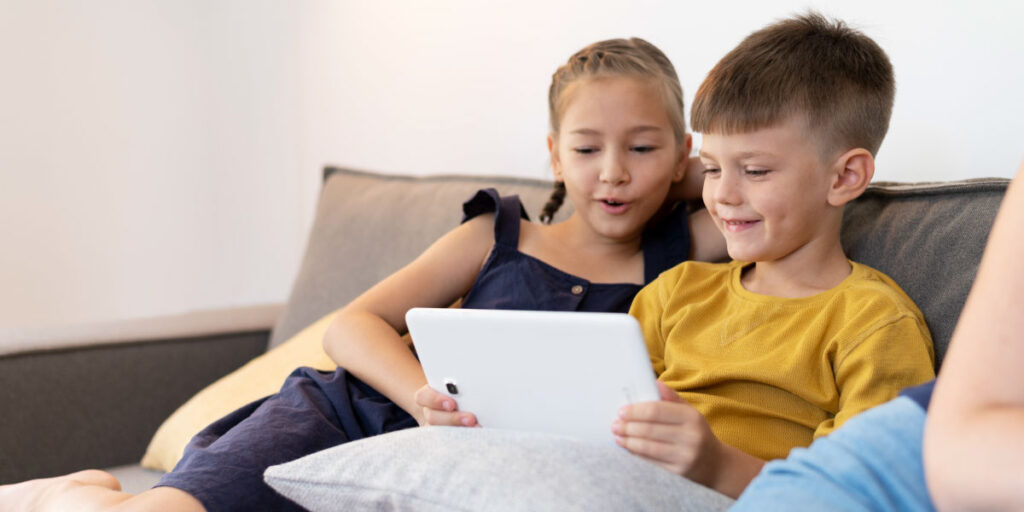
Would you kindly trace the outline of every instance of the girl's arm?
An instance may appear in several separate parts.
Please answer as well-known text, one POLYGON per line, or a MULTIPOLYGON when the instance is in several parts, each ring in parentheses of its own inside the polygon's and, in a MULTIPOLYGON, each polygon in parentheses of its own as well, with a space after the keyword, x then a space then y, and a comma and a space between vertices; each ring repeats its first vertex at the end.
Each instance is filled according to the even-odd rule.
POLYGON ((1006 194, 993 228, 977 276, 953 335, 929 408, 924 437, 925 473, 935 505, 942 510, 1024 510, 1024 492, 1020 485, 1024 467, 1024 310, 1024 274, 1018 259, 1024 252, 1024 237, 1020 236, 1020 226, 1024 219, 1024 163, 1006 194))
POLYGON ((480 215, 443 236, 415 260, 365 292, 340 311, 328 329, 324 339, 325 352, 338 364, 383 394, 423 423, 422 408, 415 403, 414 393, 426 384, 426 379, 420 366, 402 335, 407 331, 404 315, 411 307, 447 307, 466 294, 471 287, 493 244, 493 215, 480 215))

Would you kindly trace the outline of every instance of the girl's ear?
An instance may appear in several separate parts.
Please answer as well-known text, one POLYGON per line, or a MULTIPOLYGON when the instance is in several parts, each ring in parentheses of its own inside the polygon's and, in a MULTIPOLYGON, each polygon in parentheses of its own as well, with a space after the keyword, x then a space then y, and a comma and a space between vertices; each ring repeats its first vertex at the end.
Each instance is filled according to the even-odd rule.
POLYGON ((683 146, 680 150, 679 154, 679 158, 674 169, 672 182, 680 182, 686 175, 687 170, 690 164, 690 154, 692 150, 692 136, 688 132, 685 136, 683 146))
POLYGON ((547 135, 547 144, 549 152, 551 165, 555 182, 563 182, 561 166, 557 148, 557 143, 552 135, 547 135))
POLYGON ((874 159, 870 152, 862 148, 855 148, 843 154, 835 161, 833 177, 827 200, 831 206, 842 206, 861 195, 873 178, 874 168, 874 159))

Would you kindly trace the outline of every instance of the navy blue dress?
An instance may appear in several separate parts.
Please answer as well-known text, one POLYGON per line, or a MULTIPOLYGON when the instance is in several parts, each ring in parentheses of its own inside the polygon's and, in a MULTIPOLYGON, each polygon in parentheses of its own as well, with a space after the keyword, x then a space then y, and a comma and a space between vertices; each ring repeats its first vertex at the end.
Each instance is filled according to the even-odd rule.
MULTIPOLYGON (((156 485, 180 488, 197 498, 209 512, 233 510, 304 510, 263 483, 264 469, 349 441, 416 426, 415 420, 401 408, 342 368, 328 373, 305 367, 294 370, 278 393, 244 406, 205 428, 191 440, 177 466, 156 485)), ((483 213, 495 212, 495 246, 462 304, 464 308, 617 312, 626 312, 641 285, 593 283, 562 271, 517 250, 521 218, 529 219, 516 196, 500 197, 494 189, 481 190, 463 205, 463 222, 483 213)), ((643 234, 645 282, 653 280, 658 274, 687 259, 691 244, 685 210, 679 207, 643 234)))

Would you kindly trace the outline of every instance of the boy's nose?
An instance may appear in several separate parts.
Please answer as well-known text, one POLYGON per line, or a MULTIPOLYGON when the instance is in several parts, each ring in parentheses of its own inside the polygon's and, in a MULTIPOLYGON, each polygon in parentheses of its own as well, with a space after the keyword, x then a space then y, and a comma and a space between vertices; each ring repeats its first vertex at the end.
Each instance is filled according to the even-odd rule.
POLYGON ((738 185, 738 177, 734 173, 728 172, 723 169, 719 174, 719 178, 714 180, 706 180, 705 187, 706 189, 710 187, 712 191, 712 199, 717 203, 731 205, 739 204, 741 201, 738 185))
POLYGON ((599 180, 603 183, 615 185, 626 183, 629 181, 629 174, 625 165, 620 156, 615 151, 609 151, 605 160, 602 164, 599 180))

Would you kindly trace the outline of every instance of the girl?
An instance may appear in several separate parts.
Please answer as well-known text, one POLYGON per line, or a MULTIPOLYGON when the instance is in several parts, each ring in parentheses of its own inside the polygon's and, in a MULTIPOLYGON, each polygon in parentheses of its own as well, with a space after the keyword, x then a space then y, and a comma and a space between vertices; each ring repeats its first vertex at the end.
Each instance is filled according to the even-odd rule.
POLYGON ((192 440, 179 464, 155 488, 135 496, 122 493, 112 475, 92 470, 57 478, 32 481, 0 490, 0 509, 106 508, 200 511, 205 510, 300 509, 264 484, 261 476, 267 467, 355 439, 424 424, 475 426, 475 418, 429 388, 417 360, 402 337, 405 311, 416 306, 446 307, 461 298, 463 307, 542 310, 627 311, 636 292, 663 271, 690 257, 709 260, 724 257, 724 242, 704 210, 687 218, 685 208, 668 208, 670 190, 696 198, 699 188, 682 181, 690 161, 691 138, 685 131, 681 86, 671 64, 661 51, 642 39, 600 41, 583 49, 555 72, 549 92, 550 134, 547 141, 557 187, 540 217, 548 222, 566 195, 576 210, 566 221, 551 225, 531 224, 516 197, 501 197, 493 190, 481 191, 463 205, 464 223, 437 241, 414 261, 363 294, 339 312, 325 338, 325 350, 342 367, 330 374, 300 367, 287 379, 280 393, 246 406, 204 429, 192 440))

